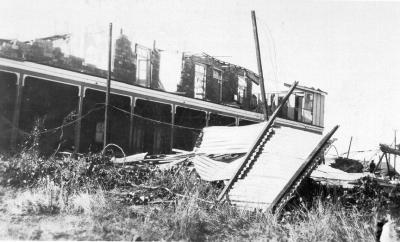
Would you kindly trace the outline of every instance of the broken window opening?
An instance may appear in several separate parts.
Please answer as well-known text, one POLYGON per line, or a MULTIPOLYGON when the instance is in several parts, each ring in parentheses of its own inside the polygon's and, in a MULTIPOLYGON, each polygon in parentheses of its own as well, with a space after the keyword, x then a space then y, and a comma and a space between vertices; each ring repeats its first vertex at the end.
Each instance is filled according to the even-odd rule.
POLYGON ((236 122, 236 119, 233 117, 226 116, 212 113, 210 113, 209 126, 235 126, 236 122))
MULTIPOLYGON (((105 92, 91 89, 87 89, 83 101, 83 110, 82 115, 86 117, 82 119, 81 130, 81 151, 84 152, 91 151, 95 152, 99 151, 103 148, 104 128, 104 112, 105 92)), ((114 143, 122 147, 124 151, 128 151, 129 147, 130 110, 130 97, 114 94, 110 94, 109 111, 108 134, 107 132, 108 139, 107 143, 114 143)))
MULTIPOLYGON (((25 85, 23 89, 19 127, 24 131, 30 133, 35 125, 36 120, 41 120, 43 125, 41 128, 49 130, 62 126, 64 122, 70 122, 76 119, 76 113, 79 100, 78 94, 80 89, 76 86, 30 77, 25 78, 25 85)), ((39 147, 41 154, 46 155, 52 154, 60 143, 60 150, 74 151, 74 125, 69 125, 51 132, 44 133, 40 135, 39 147)), ((26 137, 20 137, 20 143, 26 137)))
POLYGON ((238 96, 237 100, 239 104, 242 104, 247 97, 247 85, 246 80, 244 76, 238 76, 238 96))
POLYGON ((239 122, 239 126, 243 126, 250 125, 258 123, 257 122, 244 119, 240 119, 239 122))
POLYGON ((306 123, 310 123, 311 125, 313 118, 313 101, 314 97, 313 93, 305 93, 304 102, 304 106, 302 112, 303 119, 302 121, 306 123))
POLYGON ((137 61, 136 66, 137 64, 137 69, 136 84, 146 87, 150 87, 151 78, 150 69, 150 54, 151 50, 147 48, 137 44, 135 46, 135 50, 137 57, 137 61))
POLYGON ((141 99, 137 99, 134 112, 137 115, 134 117, 133 148, 134 153, 147 152, 150 154, 165 154, 170 152, 171 123, 172 119, 171 110, 172 112, 171 105, 141 99))
POLYGON ((194 90, 194 98, 205 100, 206 80, 206 69, 204 65, 196 64, 195 65, 195 77, 194 83, 195 81, 194 90))
POLYGON ((213 78, 219 81, 222 81, 222 70, 221 70, 214 68, 213 69, 213 78))
POLYGON ((179 125, 174 127, 175 130, 174 135, 174 142, 173 147, 176 148, 190 151, 193 150, 196 141, 200 133, 202 128, 206 127, 206 112, 177 106, 175 116, 175 125, 179 125), (184 127, 178 127, 182 125, 184 127), (183 128, 187 126, 189 128, 183 128))

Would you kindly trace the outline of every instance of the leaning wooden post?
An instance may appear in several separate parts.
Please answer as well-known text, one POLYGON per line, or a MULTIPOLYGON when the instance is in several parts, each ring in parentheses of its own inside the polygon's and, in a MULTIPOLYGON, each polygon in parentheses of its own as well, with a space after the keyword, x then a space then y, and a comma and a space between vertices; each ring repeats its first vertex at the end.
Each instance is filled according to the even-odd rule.
POLYGON ((384 154, 382 154, 381 157, 380 157, 378 162, 373 171, 373 173, 374 175, 376 171, 381 163, 382 160, 384 156, 384 154))
MULTIPOLYGON (((394 134, 394 149, 398 149, 396 148, 397 144, 397 136, 396 138, 397 134, 397 132, 395 129, 394 134)), ((396 174, 396 157, 398 156, 394 155, 394 174, 396 174)))
POLYGON ((349 155, 351 147, 353 137, 352 135, 349 143, 349 145, 347 155, 346 159, 347 158, 349 158, 349 155))
POLYGON ((251 12, 253 27, 254 36, 256 49, 259 78, 261 93, 262 100, 264 104, 262 107, 264 115, 264 120, 268 120, 267 100, 266 99, 265 88, 264 84, 263 71, 262 67, 260 49, 258 35, 257 24, 256 19, 255 12, 253 9, 251 12))

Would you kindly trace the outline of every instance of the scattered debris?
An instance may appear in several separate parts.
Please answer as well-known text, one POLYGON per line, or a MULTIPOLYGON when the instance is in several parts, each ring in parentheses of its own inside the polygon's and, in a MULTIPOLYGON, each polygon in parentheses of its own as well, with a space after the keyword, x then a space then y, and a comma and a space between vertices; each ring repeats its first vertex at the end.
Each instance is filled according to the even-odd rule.
POLYGON ((362 163, 356 160, 343 157, 340 157, 336 158, 334 163, 331 164, 331 167, 341 170, 348 173, 362 173, 364 167, 362 163))
POLYGON ((370 173, 349 173, 339 169, 333 168, 332 166, 321 164, 311 173, 310 178, 321 183, 322 184, 332 186, 339 186, 345 188, 353 188, 358 182, 360 178, 367 177, 375 177, 370 173))
POLYGON ((117 158, 113 157, 111 160, 113 163, 120 164, 134 163, 137 162, 142 161, 144 160, 147 153, 138 153, 140 154, 136 154, 122 158, 117 158))

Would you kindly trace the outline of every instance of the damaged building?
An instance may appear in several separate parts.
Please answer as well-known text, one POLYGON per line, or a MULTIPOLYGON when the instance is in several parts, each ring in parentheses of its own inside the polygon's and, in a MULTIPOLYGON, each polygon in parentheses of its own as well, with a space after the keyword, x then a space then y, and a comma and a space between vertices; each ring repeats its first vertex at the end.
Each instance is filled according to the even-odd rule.
MULTIPOLYGON (((195 55, 183 53, 176 62, 179 67, 179 76, 172 85, 162 74, 163 62, 164 52, 156 48, 148 48, 138 44, 133 45, 122 33, 115 51, 114 69, 111 85, 109 132, 109 142, 118 144, 129 154, 144 152, 151 154, 161 154, 170 153, 173 148, 192 151, 202 128, 210 126, 239 126, 257 123, 264 120, 261 110, 262 104, 258 76, 251 70, 219 60, 207 54, 195 55)), ((4 149, 15 148, 25 140, 34 127, 37 120, 41 120, 41 133, 40 146, 43 153, 48 154, 52 152, 60 145, 60 150, 80 152, 99 151, 103 146, 104 105, 106 86, 106 79, 103 72, 91 67, 96 73, 90 73, 90 65, 84 64, 85 70, 54 62, 45 63, 17 56, 11 58, 3 53, 0 62, 0 146, 4 149)), ((324 101, 326 93, 318 89, 298 86, 282 109, 274 123, 322 135, 324 123, 324 101)), ((267 92, 269 114, 272 113, 282 100, 285 92, 267 92)), ((75 59, 70 56, 63 59, 75 59)))

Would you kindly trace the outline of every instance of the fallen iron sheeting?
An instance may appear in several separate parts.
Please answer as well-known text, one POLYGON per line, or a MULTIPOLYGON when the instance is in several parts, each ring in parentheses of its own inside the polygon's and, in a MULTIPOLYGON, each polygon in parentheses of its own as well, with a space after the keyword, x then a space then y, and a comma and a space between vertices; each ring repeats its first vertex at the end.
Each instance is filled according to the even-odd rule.
POLYGON ((319 143, 321 136, 314 133, 286 127, 274 128, 274 133, 272 136, 258 152, 260 154, 254 159, 254 163, 242 171, 245 175, 240 177, 233 185, 231 190, 228 193, 229 200, 236 205, 245 208, 250 208, 271 209, 279 203, 280 197, 286 197, 285 190, 289 190, 292 186, 290 182, 305 162, 307 162, 307 158, 312 151, 319 143))
POLYGON ((362 173, 362 172, 364 168, 363 164, 358 160, 342 157, 338 157, 333 160, 335 161, 330 164, 331 167, 339 169, 348 173, 362 173))
POLYGON ((330 132, 329 137, 325 137, 321 142, 321 136, 314 133, 286 127, 276 127, 268 131, 266 137, 256 137, 265 126, 266 122, 259 124, 235 127, 210 127, 204 129, 201 143, 194 151, 197 155, 191 159, 194 165, 195 169, 202 179, 209 181, 224 180, 228 180, 235 176, 235 172, 240 172, 238 180, 233 182, 232 188, 228 190, 227 194, 230 202, 244 208, 259 208, 268 209, 279 196, 279 200, 286 196, 282 193, 290 193, 297 186, 304 174, 308 174, 314 166, 313 164, 319 161, 314 161, 336 129, 336 127, 330 132), (265 140, 261 146, 256 149, 256 153, 253 157, 253 163, 245 166, 244 170, 240 170, 245 157, 240 158, 229 162, 218 161, 212 158, 214 155, 246 153, 253 147, 249 144, 254 144, 257 138, 261 138, 265 140), (312 155, 310 158, 310 151, 312 155))
POLYGON ((196 171, 203 180, 210 181, 229 180, 233 175, 237 168, 243 160, 243 157, 235 160, 229 163, 214 160, 204 155, 197 155, 191 159, 192 162, 196 171))
POLYGON ((155 158, 148 157, 148 153, 142 153, 136 154, 121 158, 114 158, 116 157, 111 158, 111 162, 115 164, 129 165, 138 164, 150 164, 157 165, 161 168, 171 167, 189 158, 194 156, 194 152, 181 152, 177 154, 161 155, 159 155, 155 158))
POLYGON ((226 154, 247 153, 251 148, 251 146, 257 138, 257 136, 261 131, 266 122, 265 122, 244 126, 234 126, 230 127, 226 126, 219 126, 207 127, 203 128, 202 135, 202 140, 200 146, 192 150, 197 154, 204 154, 211 155, 226 154))
POLYGON ((111 159, 111 162, 118 164, 131 163, 139 162, 140 161, 144 160, 146 156, 149 153, 141 153, 132 155, 122 158, 115 158, 111 159))
POLYGON ((328 165, 322 164, 315 170, 314 170, 310 176, 313 180, 320 182, 320 183, 325 185, 340 186, 344 188, 353 188, 358 182, 361 178, 368 177, 375 177, 373 174, 369 173, 349 173, 332 167, 328 165))
MULTIPOLYGON (((226 180, 230 179, 235 171, 235 169, 241 162, 242 158, 237 159, 230 163, 223 162, 214 160, 204 155, 200 155, 192 158, 192 161, 196 171, 203 180, 210 181, 215 181, 226 180)), ((310 178, 316 181, 320 182, 325 185, 341 186, 345 188, 352 188, 356 184, 358 180, 364 177, 374 177, 374 175, 370 173, 348 173, 338 169, 328 166, 330 165, 321 164, 311 173, 310 178)))

